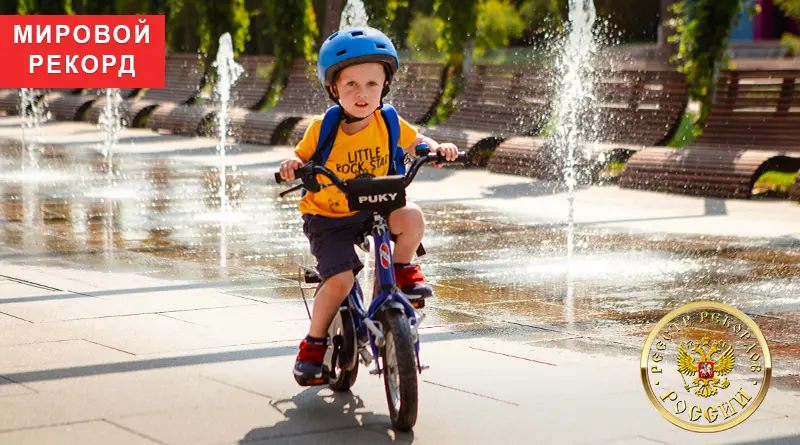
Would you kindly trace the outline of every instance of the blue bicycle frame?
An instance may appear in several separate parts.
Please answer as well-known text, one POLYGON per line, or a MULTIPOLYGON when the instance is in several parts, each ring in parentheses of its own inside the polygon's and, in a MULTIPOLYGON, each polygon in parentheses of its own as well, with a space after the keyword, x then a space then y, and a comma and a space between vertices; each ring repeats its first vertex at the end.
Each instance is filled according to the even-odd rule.
POLYGON ((373 299, 368 309, 364 307, 363 293, 357 278, 351 291, 348 295, 348 307, 355 327, 356 337, 360 346, 369 341, 371 352, 380 371, 380 365, 377 359, 381 345, 377 344, 376 339, 383 335, 374 324, 380 312, 391 307, 404 311, 411 325, 411 329, 414 336, 415 351, 417 358, 417 366, 421 372, 422 368, 419 361, 419 337, 417 333, 418 320, 413 307, 407 297, 396 287, 391 246, 391 234, 384 217, 375 212, 374 217, 372 237, 375 245, 375 285, 373 299))

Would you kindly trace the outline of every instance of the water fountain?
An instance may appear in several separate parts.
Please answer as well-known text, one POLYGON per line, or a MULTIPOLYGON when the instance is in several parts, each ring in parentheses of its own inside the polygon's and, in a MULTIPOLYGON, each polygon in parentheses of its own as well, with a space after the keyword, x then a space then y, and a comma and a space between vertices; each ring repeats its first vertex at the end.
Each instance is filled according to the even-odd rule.
POLYGON ((235 61, 231 34, 225 33, 219 38, 219 48, 215 61, 212 65, 216 71, 217 75, 214 87, 215 97, 219 104, 215 124, 219 141, 217 145, 217 151, 219 155, 219 177, 218 181, 219 191, 219 212, 212 212, 195 215, 196 220, 219 223, 219 249, 220 271, 223 275, 227 272, 228 236, 229 223, 248 221, 252 218, 246 214, 230 212, 228 208, 228 196, 227 165, 226 156, 228 148, 227 138, 229 130, 229 110, 231 99, 231 90, 239 78, 244 72, 244 68, 235 61))
POLYGON ((227 202, 227 193, 225 157, 227 149, 228 115, 231 89, 245 69, 235 61, 230 33, 225 33, 220 37, 219 48, 216 59, 213 65, 217 73, 217 79, 215 85, 215 93, 220 103, 220 108, 216 116, 216 123, 219 139, 217 149, 220 155, 220 207, 222 212, 226 212, 227 202))
MULTIPOLYGON (((104 201, 113 199, 134 198, 139 195, 136 189, 121 189, 117 187, 114 169, 114 156, 123 127, 121 107, 123 102, 119 89, 109 87, 105 92, 105 102, 99 118, 98 124, 105 134, 102 144, 98 147, 103 157, 103 164, 96 169, 105 173, 104 186, 84 192, 85 197, 99 198, 104 201)), ((109 206, 109 217, 111 217, 111 211, 109 206)))
POLYGON ((570 326, 574 318, 574 290, 573 263, 575 246, 574 237, 575 233, 574 210, 575 192, 582 172, 579 168, 580 144, 591 141, 593 128, 586 123, 592 121, 594 57, 598 48, 593 31, 596 15, 593 0, 569 0, 569 30, 556 65, 557 95, 555 110, 557 121, 556 129, 549 144, 552 148, 556 157, 555 164, 560 165, 563 161, 562 174, 563 181, 568 191, 568 209, 566 233, 567 255, 566 275, 565 318, 570 326))
POLYGON ((22 140, 21 171, 25 171, 29 167, 33 170, 38 170, 38 155, 41 150, 41 126, 46 120, 45 105, 37 100, 35 91, 31 88, 21 88, 19 92, 20 98, 20 115, 22 119, 21 130, 22 128, 22 140))
POLYGON ((355 27, 365 27, 370 25, 368 23, 369 19, 364 5, 361 0, 348 0, 341 13, 339 30, 355 27))
POLYGON ((106 99, 104 107, 99 120, 100 127, 103 129, 106 135, 104 142, 102 153, 106 159, 106 166, 108 174, 109 185, 113 185, 113 159, 114 149, 118 142, 120 133, 122 129, 122 124, 120 112, 120 106, 122 102, 122 98, 118 89, 109 87, 106 91, 106 99))
POLYGON ((575 191, 581 172, 578 167, 579 145, 590 140, 592 128, 585 125, 587 114, 591 110, 593 95, 592 87, 593 83, 594 59, 597 49, 593 28, 596 16, 593 0, 569 0, 569 18, 570 24, 569 33, 557 65, 558 91, 556 105, 557 126, 551 142, 558 156, 564 163, 562 171, 564 184, 568 190, 567 243, 568 257, 572 257, 574 250, 574 207, 575 191))

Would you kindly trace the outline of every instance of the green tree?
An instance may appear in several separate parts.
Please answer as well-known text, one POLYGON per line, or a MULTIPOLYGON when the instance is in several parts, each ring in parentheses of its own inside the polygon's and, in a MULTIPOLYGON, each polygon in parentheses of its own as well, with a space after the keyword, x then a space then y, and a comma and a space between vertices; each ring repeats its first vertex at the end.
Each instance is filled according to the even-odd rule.
POLYGON ((434 57, 438 54, 437 45, 437 41, 439 38, 439 33, 437 26, 436 19, 432 17, 417 13, 415 17, 411 22, 406 41, 406 46, 418 54, 429 57, 434 57))
MULTIPOLYGON (((739 15, 748 4, 748 0, 684 0, 671 6, 676 18, 669 24, 678 32, 669 39, 678 44, 678 52, 672 59, 679 64, 679 70, 685 74, 690 98, 700 103, 702 107, 696 124, 700 127, 707 121, 713 99, 717 77, 720 71, 728 66, 728 43, 731 32, 739 15)), ((749 13, 755 14, 754 6, 749 13)))
POLYGON ((274 105, 284 88, 288 80, 292 64, 295 59, 302 59, 309 60, 313 59, 315 44, 318 33, 317 22, 313 7, 312 0, 266 0, 265 11, 268 21, 269 33, 273 39, 273 53, 276 60, 268 82, 267 106, 274 105))
POLYGON ((393 31, 390 26, 396 18, 398 8, 407 8, 408 4, 408 0, 364 0, 365 9, 369 18, 369 23, 371 27, 378 29, 390 35, 396 39, 398 37, 393 35, 393 31))
POLYGON ((249 29, 250 17, 245 5, 245 0, 229 0, 225 1, 205 0, 196 0, 195 3, 199 13, 200 25, 199 31, 200 43, 200 51, 209 54, 215 54, 217 50, 219 37, 226 32, 231 34, 235 54, 237 55, 244 51, 246 43, 250 40, 249 29))
MULTIPOLYGON (((800 21, 800 0, 775 0, 775 4, 779 6, 784 13, 789 17, 800 21)), ((787 49, 790 54, 796 56, 800 56, 800 37, 789 33, 785 33, 782 37, 782 43, 787 49)))
POLYGON ((443 122, 455 110, 458 96, 463 90, 466 80, 464 68, 465 57, 472 58, 475 38, 477 33, 477 23, 480 0, 435 0, 434 9, 439 37, 437 41, 437 48, 443 55, 445 60, 444 85, 444 90, 431 124, 443 122))
POLYGON ((200 49, 202 36, 200 32, 202 20, 197 6, 197 2, 189 0, 166 0, 166 5, 161 13, 165 14, 166 28, 167 29, 166 38, 167 49, 171 52, 195 52, 200 49))
POLYGON ((21 15, 45 15, 66 14, 67 12, 66 8, 68 0, 18 0, 16 12, 21 15))
POLYGON ((420 15, 425 16, 432 16, 434 12, 434 0, 403 0, 396 10, 394 19, 390 24, 391 35, 396 39, 399 48, 405 48, 408 40, 408 34, 411 29, 411 25, 415 18, 420 15))
POLYGON ((495 49, 507 46, 510 38, 515 38, 520 37, 525 29, 525 26, 521 17, 515 6, 511 4, 509 0, 482 0, 479 6, 476 33, 476 48, 480 54, 487 49, 495 49))
POLYGON ((526 28, 524 34, 525 42, 530 43, 537 42, 549 33, 559 29, 566 18, 563 1, 559 0, 527 0, 520 6, 519 11, 522 20, 526 28))

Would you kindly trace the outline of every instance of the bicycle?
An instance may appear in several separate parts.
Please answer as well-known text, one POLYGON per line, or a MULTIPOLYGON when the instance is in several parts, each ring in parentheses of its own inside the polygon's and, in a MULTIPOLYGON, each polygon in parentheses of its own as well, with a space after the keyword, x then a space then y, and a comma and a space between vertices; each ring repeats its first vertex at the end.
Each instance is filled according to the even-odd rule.
MULTIPOLYGON (((350 292, 341 305, 328 330, 330 346, 325 357, 324 366, 326 377, 312 384, 327 385, 335 391, 348 391, 357 379, 359 361, 367 368, 375 361, 375 367, 369 374, 383 376, 392 426, 399 431, 408 431, 414 426, 417 417, 418 397, 417 375, 429 367, 421 364, 419 353, 419 327, 425 315, 417 316, 415 310, 424 307, 424 298, 413 304, 396 286, 394 274, 390 232, 386 221, 390 212, 406 205, 406 189, 414 179, 420 167, 428 162, 445 163, 444 155, 431 153, 426 144, 420 144, 416 151, 417 157, 412 163, 406 175, 395 175, 376 178, 358 178, 349 180, 346 184, 333 172, 312 162, 307 163, 295 171, 295 177, 302 180, 302 184, 281 193, 280 197, 303 188, 313 193, 327 186, 336 186, 346 195, 351 210, 368 211, 374 213, 370 229, 354 243, 369 254, 370 246, 368 237, 372 236, 375 243, 375 282, 372 301, 367 309, 364 304, 363 293, 357 276, 350 292), (328 177, 333 184, 319 184, 316 178, 317 173, 328 177)), ((324 283, 313 268, 300 265, 301 293, 311 318, 302 283, 316 284, 315 296, 324 283)), ((461 151, 455 162, 464 162, 467 156, 461 151)), ((279 173, 275 173, 276 183, 284 183, 279 173)))

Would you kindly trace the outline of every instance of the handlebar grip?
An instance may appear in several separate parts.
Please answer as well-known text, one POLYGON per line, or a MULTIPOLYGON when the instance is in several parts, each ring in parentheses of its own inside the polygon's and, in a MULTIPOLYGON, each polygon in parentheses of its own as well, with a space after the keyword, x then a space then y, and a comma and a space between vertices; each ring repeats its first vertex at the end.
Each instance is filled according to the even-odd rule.
POLYGON ((277 184, 281 184, 281 183, 285 182, 282 178, 280 172, 276 172, 275 174, 274 172, 274 177, 277 184))
POLYGON ((428 155, 430 160, 437 163, 441 164, 448 163, 464 163, 468 161, 469 157, 467 153, 463 151, 459 151, 459 155, 455 160, 451 161, 447 161, 444 155, 437 153, 432 153, 428 155))

